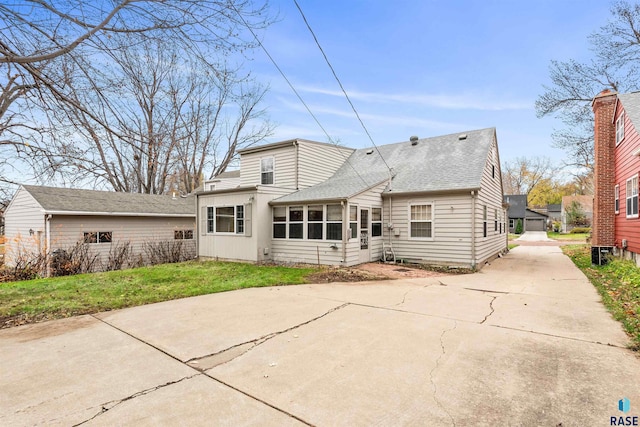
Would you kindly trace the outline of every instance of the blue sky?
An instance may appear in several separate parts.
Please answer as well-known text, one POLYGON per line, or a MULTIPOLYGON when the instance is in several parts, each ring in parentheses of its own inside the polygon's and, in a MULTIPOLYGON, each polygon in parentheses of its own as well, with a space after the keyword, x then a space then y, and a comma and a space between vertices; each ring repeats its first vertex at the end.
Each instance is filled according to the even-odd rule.
MULTIPOLYGON (((563 124, 552 118, 537 119, 533 103, 549 82, 548 69, 551 59, 588 59, 590 55, 587 36, 605 24, 610 15, 608 1, 540 0, 427 1, 298 0, 309 22, 377 145, 408 140, 411 135, 426 137, 496 126, 502 162, 520 156, 547 156, 559 162, 565 154, 551 146, 551 132, 563 124)), ((371 145, 314 42, 292 0, 275 0, 270 3, 281 19, 263 33, 263 44, 299 92, 331 136, 343 145, 359 149, 371 145)), ((264 53, 257 49, 249 66, 259 81, 269 84, 271 88, 265 102, 271 120, 278 125, 270 142, 298 137, 327 142, 327 139, 264 53)))

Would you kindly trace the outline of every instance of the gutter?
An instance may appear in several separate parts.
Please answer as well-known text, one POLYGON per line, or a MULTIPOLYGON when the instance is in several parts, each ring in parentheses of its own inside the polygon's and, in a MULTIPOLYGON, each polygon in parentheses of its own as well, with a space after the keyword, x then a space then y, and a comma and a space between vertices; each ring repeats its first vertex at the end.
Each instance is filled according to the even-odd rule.
POLYGON ((58 215, 81 216, 117 216, 140 217, 174 217, 195 218, 195 213, 191 214, 155 213, 115 212, 98 212, 76 211, 50 211, 48 210, 43 213, 50 215, 58 215))
POLYGON ((472 188, 465 188, 450 190, 424 190, 414 191, 392 192, 383 192, 381 197, 402 196, 432 195, 448 194, 465 193, 469 192, 469 191, 473 193, 479 191, 481 187, 474 187, 472 188))
POLYGON ((255 191, 259 189, 259 185, 253 185, 255 186, 239 187, 226 189, 214 190, 204 191, 196 193, 195 194, 196 197, 206 195, 212 195, 230 193, 240 192, 255 191))

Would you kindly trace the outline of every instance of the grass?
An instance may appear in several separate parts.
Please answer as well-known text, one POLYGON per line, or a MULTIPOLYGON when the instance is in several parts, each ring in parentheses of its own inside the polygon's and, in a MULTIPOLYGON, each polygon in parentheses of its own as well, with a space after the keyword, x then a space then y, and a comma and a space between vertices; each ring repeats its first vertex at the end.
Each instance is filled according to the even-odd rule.
POLYGON ((640 269, 632 261, 613 259, 605 266, 595 266, 591 264, 590 248, 586 245, 568 245, 561 248, 563 252, 569 256, 576 265, 589 279, 601 295, 603 302, 614 318, 622 323, 626 332, 630 335, 633 342, 632 348, 640 352, 640 269))
POLYGON ((37 321, 117 309, 186 297, 246 288, 305 283, 306 276, 319 272, 317 268, 298 268, 223 262, 190 262, 160 265, 126 270, 14 282, 0 283, 0 327, 10 326, 37 321))
POLYGON ((585 241, 589 235, 589 233, 566 233, 552 232, 547 232, 547 236, 552 239, 559 240, 585 241))
POLYGON ((509 250, 514 249, 514 248, 519 246, 519 245, 514 243, 510 243, 509 242, 508 247, 509 250))

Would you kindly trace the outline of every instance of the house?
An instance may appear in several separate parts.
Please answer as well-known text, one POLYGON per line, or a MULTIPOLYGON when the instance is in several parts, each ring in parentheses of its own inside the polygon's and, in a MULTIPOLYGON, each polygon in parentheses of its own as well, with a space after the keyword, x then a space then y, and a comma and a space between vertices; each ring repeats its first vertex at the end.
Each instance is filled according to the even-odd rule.
POLYGON ((562 196, 561 213, 561 229, 563 233, 567 233, 576 227, 590 227, 593 219, 593 195, 574 195, 570 196, 562 196))
POLYGON ((640 266, 640 222, 638 206, 638 179, 640 168, 640 92, 620 94, 606 90, 595 97, 592 103, 595 121, 594 142, 594 189, 592 239, 592 261, 599 264, 607 261, 604 255, 612 252, 633 260, 640 266))
POLYGON ((80 241, 89 244, 90 249, 104 263, 114 245, 130 242, 131 256, 145 259, 145 245, 153 242, 182 241, 185 257, 195 258, 195 201, 193 196, 186 198, 174 198, 166 196, 22 185, 15 194, 5 212, 6 225, 5 229, 6 247, 5 261, 8 266, 14 265, 18 257, 44 253, 52 253, 59 249, 68 249, 80 241))
POLYGON ((522 221, 522 232, 531 231, 546 231, 547 225, 548 215, 533 210, 528 208, 527 195, 504 195, 504 202, 508 205, 509 233, 515 233, 518 221, 522 221))
POLYGON ((198 255, 202 258, 320 264, 349 266, 381 259, 384 250, 405 261, 476 268, 506 250, 506 209, 503 205, 500 164, 495 128, 421 139, 414 137, 404 142, 357 150, 319 142, 295 139, 240 150, 240 186, 236 188, 207 190, 196 194, 199 231, 197 241, 198 255))
POLYGON ((562 215, 562 204, 548 204, 547 206, 547 210, 548 220, 552 223, 561 223, 562 215))

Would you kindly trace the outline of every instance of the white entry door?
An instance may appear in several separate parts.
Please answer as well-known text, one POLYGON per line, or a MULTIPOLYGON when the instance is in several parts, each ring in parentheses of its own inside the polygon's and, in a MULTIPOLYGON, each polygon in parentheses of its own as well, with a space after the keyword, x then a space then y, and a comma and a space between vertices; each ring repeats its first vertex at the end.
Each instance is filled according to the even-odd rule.
POLYGON ((370 224, 369 209, 364 209, 360 209, 360 252, 359 261, 362 263, 369 262, 371 258, 370 253, 370 224))

